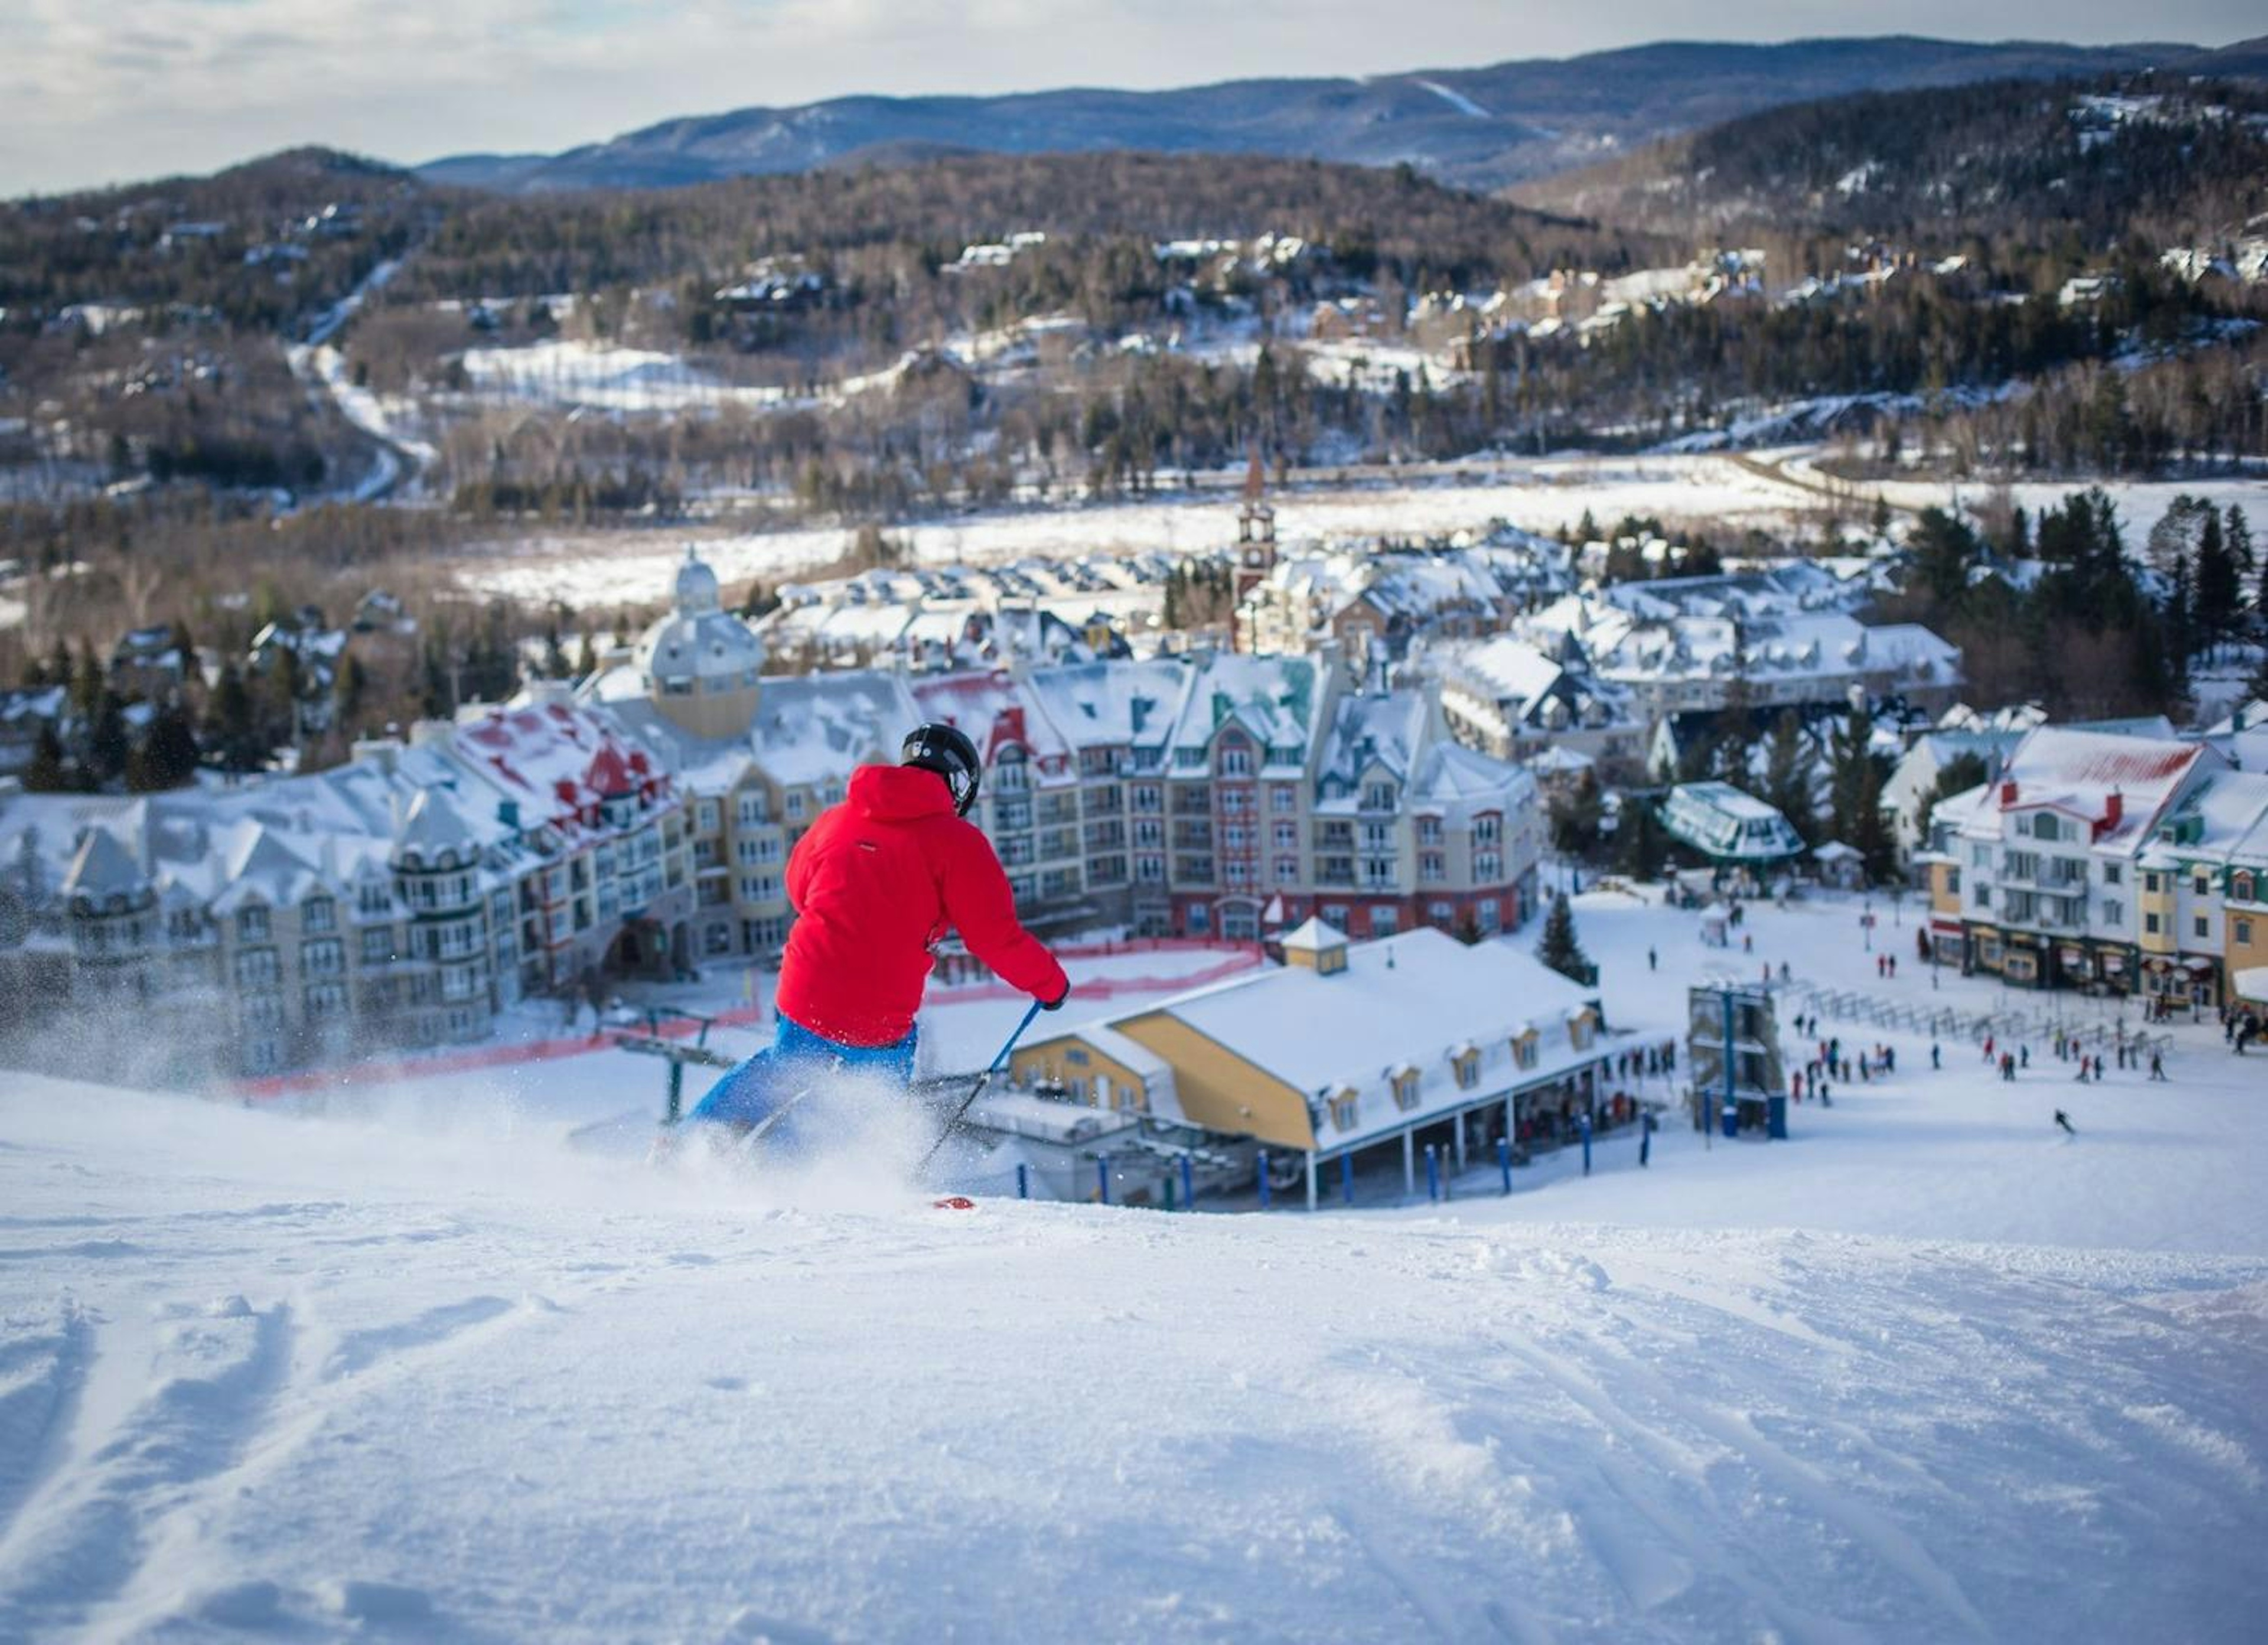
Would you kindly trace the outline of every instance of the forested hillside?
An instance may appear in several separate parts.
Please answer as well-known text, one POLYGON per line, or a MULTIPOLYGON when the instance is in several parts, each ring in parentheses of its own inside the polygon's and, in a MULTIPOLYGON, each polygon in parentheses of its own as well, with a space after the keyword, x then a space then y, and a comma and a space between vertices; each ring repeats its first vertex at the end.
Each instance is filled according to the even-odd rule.
POLYGON ((2142 75, 2047 85, 2014 81, 1852 95, 1766 110, 1654 145, 1619 161, 1513 190, 1513 198, 1681 233, 1756 232, 1932 240, 1950 250, 1964 236, 1999 247, 2062 246, 2095 253, 2126 237, 2234 236, 2268 206, 2268 92, 2255 83, 2142 75))

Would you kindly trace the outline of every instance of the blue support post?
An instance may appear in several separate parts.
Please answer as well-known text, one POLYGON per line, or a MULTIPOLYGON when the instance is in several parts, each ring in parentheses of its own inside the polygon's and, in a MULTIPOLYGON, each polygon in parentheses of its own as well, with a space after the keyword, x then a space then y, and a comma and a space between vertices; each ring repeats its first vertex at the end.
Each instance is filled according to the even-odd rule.
POLYGON ((1107 1206, 1110 1203, 1109 1190, 1109 1169, 1107 1156, 1097 1156, 1097 1169, 1100 1202, 1107 1206))
POLYGON ((1435 1145, 1427 1144, 1424 1149, 1428 1184, 1429 1199, 1438 1203, 1440 1198, 1440 1185, 1437 1149, 1435 1145))
POLYGON ((1029 1199, 1028 1166, 1026 1162, 1019 1162, 1016 1168, 1017 1196, 1020 1199, 1029 1199))
POLYGON ((1593 1123, 1591 1114, 1587 1110, 1580 1116, 1580 1124, 1583 1162, 1582 1168, 1583 1175, 1587 1177, 1592 1171, 1592 1153, 1593 1123))
POLYGON ((1721 1118, 1722 1133, 1727 1140, 1736 1140, 1738 1133, 1738 1116, 1735 1089, 1735 1012, 1734 994, 1729 988, 1721 992, 1724 1032, 1724 1095, 1721 1118))
POLYGON ((1257 1164, 1256 1181, 1259 1208, 1263 1210, 1269 1208, 1270 1193, 1269 1177, 1269 1158, 1266 1149, 1259 1149, 1256 1154, 1257 1164))
POLYGON ((1340 1154, 1340 1171, 1343 1202, 1350 1206, 1354 1203, 1354 1187, 1351 1153, 1340 1154))
POLYGON ((1185 1153, 1181 1156, 1181 1174, 1183 1204, 1185 1208, 1193 1209, 1195 1199, 1192 1161, 1189 1155, 1185 1153))
POLYGON ((1497 1156, 1502 1179, 1502 1192, 1508 1197, 1513 1191, 1512 1179, 1511 1145, 1509 1138, 1499 1138, 1497 1144, 1497 1156))

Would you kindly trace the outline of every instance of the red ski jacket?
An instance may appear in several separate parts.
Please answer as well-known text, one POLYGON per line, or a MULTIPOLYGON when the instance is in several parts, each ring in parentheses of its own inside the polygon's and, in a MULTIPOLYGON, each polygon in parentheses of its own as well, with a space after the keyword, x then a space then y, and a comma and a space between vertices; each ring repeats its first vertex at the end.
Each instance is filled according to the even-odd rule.
POLYGON ((924 768, 866 766, 853 772, 845 801, 823 812, 792 852, 786 871, 787 893, 799 913, 788 938, 776 1000, 777 1010, 824 1038, 862 1048, 892 1044, 910 1032, 932 962, 932 947, 950 927, 1005 981, 1042 1000, 1055 1001, 1068 991, 1067 977, 1050 952, 1020 926, 1005 873, 984 834, 954 813, 950 790, 938 774, 924 768))

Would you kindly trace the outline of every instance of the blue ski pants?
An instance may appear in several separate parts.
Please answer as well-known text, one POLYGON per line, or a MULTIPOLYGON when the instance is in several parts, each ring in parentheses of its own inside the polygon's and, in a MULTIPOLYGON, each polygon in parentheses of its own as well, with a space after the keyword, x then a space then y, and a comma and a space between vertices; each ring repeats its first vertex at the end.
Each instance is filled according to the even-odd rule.
POLYGON ((895 1044, 880 1047, 858 1047, 828 1040, 784 1014, 777 1014, 774 1043, 729 1070, 703 1098, 688 1117, 692 1120, 730 1125, 745 1129, 761 1123, 779 1106, 828 1075, 842 1071, 909 1088, 914 1075, 917 1027, 895 1044))

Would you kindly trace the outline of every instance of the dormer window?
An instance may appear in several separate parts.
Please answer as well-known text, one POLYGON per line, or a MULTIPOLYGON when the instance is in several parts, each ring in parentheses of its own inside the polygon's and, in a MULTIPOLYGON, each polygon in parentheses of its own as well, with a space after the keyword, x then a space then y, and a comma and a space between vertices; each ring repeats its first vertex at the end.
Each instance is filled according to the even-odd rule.
POLYGON ((1454 1080, 1459 1089, 1469 1090, 1475 1088, 1479 1081, 1480 1055, 1476 1047, 1467 1044, 1452 1054, 1451 1060, 1454 1080))
POLYGON ((1329 1104, 1334 1125, 1342 1132, 1353 1129, 1359 1122, 1359 1095, 1351 1088, 1344 1088, 1330 1097, 1329 1104))
POLYGON ((1418 1106, 1419 1101, 1420 1078, 1418 1069, 1409 1066, 1404 1066, 1391 1073, 1389 1078, 1396 1108, 1407 1112, 1418 1106))
POLYGON ((269 937, 270 929, 269 911, 263 906, 254 904, 240 909, 236 917, 238 941, 247 942, 265 941, 269 937))

